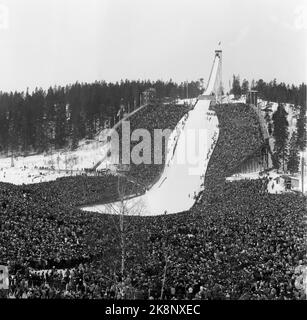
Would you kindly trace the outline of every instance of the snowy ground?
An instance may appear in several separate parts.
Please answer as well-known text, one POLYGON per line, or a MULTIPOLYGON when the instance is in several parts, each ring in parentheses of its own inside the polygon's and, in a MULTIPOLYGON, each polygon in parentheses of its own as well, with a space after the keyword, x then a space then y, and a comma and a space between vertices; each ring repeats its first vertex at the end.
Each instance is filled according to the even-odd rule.
POLYGON ((257 179, 266 177, 270 179, 267 189, 269 193, 275 194, 284 192, 285 191, 285 187, 281 181, 280 180, 280 174, 278 174, 276 170, 271 170, 271 171, 265 174, 260 173, 258 172, 254 172, 243 174, 236 174, 230 177, 227 177, 226 180, 228 181, 249 180, 257 179))
MULTIPOLYGON (((169 139, 168 145, 169 147, 164 170, 158 182, 153 185, 144 195, 125 201, 125 207, 128 208, 129 214, 154 215, 159 215, 167 213, 174 213, 184 211, 190 209, 195 202, 195 198, 201 190, 204 176, 212 153, 218 138, 218 120, 216 114, 209 110, 210 100, 198 100, 194 108, 188 113, 188 117, 183 117, 174 130, 169 139), (194 134, 195 139, 191 138, 194 134)), ((120 212, 121 203, 116 203, 88 206, 81 208, 85 211, 92 211, 110 213, 110 207, 113 213, 120 212)), ((214 62, 212 71, 207 88, 203 94, 204 96, 211 95, 214 87, 219 65, 219 59, 217 56, 214 62)))
MULTIPOLYGON (((297 118, 299 114, 299 111, 294 109, 293 105, 289 103, 284 103, 284 107, 286 112, 287 112, 287 118, 289 126, 289 133, 288 140, 290 140, 293 133, 296 130, 297 118)), ((265 109, 268 108, 270 117, 270 122, 272 122, 272 116, 276 111, 278 107, 278 103, 274 102, 271 102, 258 98, 258 106, 260 107, 263 118, 264 117, 266 113, 265 109)), ((223 103, 245 103, 246 101, 246 97, 247 96, 243 95, 238 99, 234 99, 234 95, 229 95, 223 98, 223 103)), ((274 149, 275 142, 273 138, 273 137, 270 137, 269 141, 272 152, 274 149)), ((268 123, 265 124, 268 125, 268 123)))
MULTIPOLYGON (((194 196, 199 193, 202 180, 209 160, 218 136, 218 122, 216 116, 208 110, 210 101, 193 99, 182 99, 177 101, 178 105, 186 104, 195 105, 194 109, 189 112, 188 117, 184 116, 173 131, 168 142, 168 151, 165 169, 160 179, 144 196, 129 200, 131 202, 126 206, 137 208, 145 214, 161 214, 167 211, 168 213, 181 211, 189 209, 194 204, 194 196), (198 131, 202 129, 207 129, 205 146, 206 150, 199 159, 202 165, 201 169, 197 175, 190 174, 194 166, 188 163, 182 164, 178 163, 178 155, 185 154, 187 158, 187 145, 188 131, 192 129, 198 131)), ((110 148, 107 137, 120 123, 113 128, 104 130, 97 135, 94 140, 81 140, 77 149, 73 151, 61 150, 51 154, 42 154, 25 157, 15 157, 12 162, 12 157, 0 158, 0 181, 18 184, 27 184, 51 181, 61 177, 82 174, 85 169, 93 168, 97 164, 97 170, 103 170, 109 167, 106 154, 110 148)), ((289 130, 289 140, 296 127, 298 113, 291 104, 285 104, 285 108, 288 114, 289 130)), ((273 193, 279 193, 284 191, 284 186, 276 182, 279 176, 275 171, 271 171, 268 176, 272 178, 268 186, 268 192, 273 193)), ((271 116, 277 110, 278 104, 257 99, 263 115, 265 115, 265 108, 269 107, 271 116)), ((259 173, 251 173, 227 178, 228 180, 251 179, 260 178, 259 173)), ((204 94, 210 94, 214 85, 214 77, 219 66, 216 59, 213 69, 213 75, 204 94)), ((232 103, 245 102, 245 96, 241 96, 240 100, 235 100, 232 95, 223 98, 223 103, 232 103)), ((86 207, 84 210, 109 211, 103 206, 86 207)), ((131 113, 128 117, 142 109, 143 106, 131 113)), ((270 138, 271 149, 274 147, 274 141, 270 138)), ((307 184, 304 189, 307 190, 307 184)))
MULTIPOLYGON (((82 174, 85 169, 90 169, 97 165, 97 170, 107 169, 107 153, 110 148, 107 138, 116 127, 120 125, 119 121, 113 128, 103 130, 92 140, 82 140, 80 141, 77 149, 73 151, 65 150, 59 150, 51 154, 42 154, 23 157, 22 156, 14 157, 13 162, 11 157, 0 158, 0 181, 19 185, 51 181, 61 177, 82 174)), ((125 117, 129 117, 144 108, 146 106, 142 106, 125 117)))
MULTIPOLYGON (((281 193, 287 191, 285 187, 284 182, 282 177, 284 174, 279 173, 275 170, 271 170, 266 176, 271 179, 268 185, 268 192, 274 194, 281 193)), ((285 102, 284 106, 287 113, 287 118, 289 125, 289 132, 288 141, 290 140, 293 133, 296 129, 297 122, 297 118, 299 114, 299 110, 296 110, 292 104, 286 103, 285 102)), ((276 111, 278 107, 278 103, 273 102, 269 102, 258 98, 258 105, 261 110, 263 118, 266 113, 266 108, 268 108, 270 117, 270 122, 272 122, 272 116, 276 111)), ((245 179, 258 179, 264 176, 259 172, 253 172, 246 174, 237 174, 233 176, 226 178, 230 181, 245 179)), ((243 94, 239 100, 234 99, 233 95, 228 95, 230 96, 225 97, 223 102, 226 103, 239 103, 237 102, 245 103, 246 98, 243 94)), ((274 151, 275 139, 271 136, 269 140, 270 147, 272 152, 274 151)), ((305 171, 304 190, 307 190, 307 177, 305 171)), ((299 178, 299 186, 293 190, 300 191, 301 189, 301 178, 299 178)), ((306 150, 303 157, 306 159, 306 150)), ((299 167, 301 168, 301 164, 299 167)), ((265 124, 268 125, 268 123, 265 124)))
POLYGON ((42 154, 24 157, 20 156, 13 159, 13 167, 11 157, 4 158, 0 158, 0 181, 16 184, 25 184, 36 183, 54 180, 60 177, 81 174, 85 168, 91 168, 106 155, 106 141, 101 139, 102 140, 81 141, 77 150, 73 151, 67 151, 63 150, 52 154, 42 154))
MULTIPOLYGON (((81 140, 78 147, 75 151, 61 150, 56 152, 51 155, 45 154, 34 155, 26 157, 14 157, 13 162, 14 166, 12 168, 12 157, 0 158, 0 181, 18 184, 23 184, 36 183, 55 180, 60 177, 81 174, 84 169, 93 168, 98 163, 97 170, 103 170, 108 168, 108 164, 106 155, 110 147, 107 141, 107 137, 114 128, 104 130, 98 134, 94 140, 81 140)), ((285 108, 288 114, 289 130, 289 140, 296 126, 297 117, 297 113, 290 104, 285 104, 285 108)), ((258 99, 261 108, 264 116, 265 112, 264 110, 268 105, 272 111, 271 116, 277 109, 278 103, 271 103, 258 99)), ((234 100, 232 94, 223 99, 223 103, 230 103, 245 102, 245 97, 243 96, 238 100, 234 100)), ((186 103, 194 105, 198 99, 194 98, 192 99, 182 99, 176 102, 180 105, 186 103)), ((207 91, 212 90, 213 82, 209 83, 207 91)), ((270 137, 270 142, 271 148, 274 148, 274 141, 270 137)), ((143 106, 134 112, 141 110, 143 106)))
MULTIPOLYGON (((286 188, 284 178, 283 178, 285 175, 276 171, 276 169, 273 169, 268 172, 264 173, 257 172, 253 172, 244 174, 236 174, 230 177, 225 178, 227 181, 250 180, 262 178, 266 177, 269 178, 269 181, 267 189, 269 193, 273 194, 277 194, 286 192, 290 192, 286 188)), ((301 192, 301 176, 298 174, 297 176, 299 181, 299 185, 295 188, 292 189, 299 192, 301 192)), ((306 193, 307 190, 307 174, 305 174, 304 185, 304 189, 306 193)))
POLYGON ((185 105, 183 104, 195 105, 196 101, 197 103, 197 98, 188 98, 184 99, 181 99, 177 100, 176 105, 185 105))
MULTIPOLYGON (((174 213, 190 209, 195 201, 194 197, 201 191, 203 180, 210 157, 218 138, 218 121, 215 113, 209 110, 210 101, 203 100, 199 100, 193 110, 190 111, 187 118, 185 117, 181 120, 173 132, 174 134, 170 136, 168 146, 169 146, 165 168, 158 182, 148 191, 143 195, 126 201, 125 205, 130 213, 132 207, 135 214, 150 215, 155 215, 167 213, 174 213), (192 145, 190 135, 194 131, 197 145, 195 149, 192 145), (203 129, 204 137, 200 136, 203 129), (198 150, 198 140, 201 147, 198 150), (196 160, 194 165, 192 160, 196 160)), ((85 206, 82 210, 110 213, 110 204, 102 205, 85 206)), ((112 209, 119 212, 120 203, 112 203, 112 209)))
MULTIPOLYGON (((285 111, 288 113, 287 118, 289 124, 289 128, 290 136, 293 131, 296 125, 297 117, 299 113, 299 111, 294 109, 293 105, 289 103, 284 103, 285 111)), ((268 107, 271 111, 270 113, 272 117, 274 111, 275 113, 278 107, 278 103, 274 102, 271 102, 258 98, 258 104, 260 107, 263 113, 264 116, 265 114, 265 108, 268 107)), ((223 103, 245 103, 246 101, 246 97, 247 96, 243 95, 238 99, 234 99, 234 95, 228 95, 230 96, 225 96, 223 99, 223 103)))
MULTIPOLYGON (((122 122, 118 122, 113 128, 103 130, 92 140, 81 140, 77 149, 73 151, 67 150, 58 150, 52 154, 41 154, 24 157, 21 156, 12 158, 10 157, 0 157, 0 181, 11 183, 18 185, 45 182, 55 180, 61 177, 82 174, 85 169, 91 169, 97 166, 96 170, 101 170, 110 169, 107 154, 110 149, 110 145, 106 139, 122 122)), ((177 104, 191 103, 195 103, 195 99, 184 99, 177 104)), ((147 106, 143 105, 125 117, 126 119, 147 106)))
MULTIPOLYGON (((288 127, 289 131, 288 140, 289 142, 291 138, 293 133, 296 129, 297 121, 297 116, 299 115, 299 111, 294 109, 293 105, 288 103, 286 103, 285 105, 284 103, 285 110, 287 113, 287 118, 289 126, 288 127)), ((272 116, 276 111, 278 107, 278 103, 265 101, 260 99, 258 99, 258 103, 262 111, 262 115, 265 116, 265 109, 268 107, 271 111, 270 113, 269 111, 270 117, 270 122, 272 122, 272 116)), ((274 149, 275 141, 273 137, 272 136, 269 140, 271 149, 273 151, 274 149)))

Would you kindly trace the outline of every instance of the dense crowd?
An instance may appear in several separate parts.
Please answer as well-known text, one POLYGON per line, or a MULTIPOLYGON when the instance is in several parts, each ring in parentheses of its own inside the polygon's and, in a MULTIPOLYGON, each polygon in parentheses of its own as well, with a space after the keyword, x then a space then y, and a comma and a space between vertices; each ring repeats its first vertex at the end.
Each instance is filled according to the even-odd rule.
POLYGON ((267 193, 267 180, 224 182, 225 178, 238 163, 260 146, 261 138, 257 124, 252 112, 245 105, 216 106, 220 127, 220 133, 217 145, 209 162, 206 174, 204 193, 190 211, 175 214, 147 217, 125 217, 130 229, 126 236, 126 265, 124 278, 120 273, 120 252, 116 217, 106 214, 82 212, 76 208, 84 204, 114 199, 118 182, 115 176, 65 178, 37 185, 19 186, 0 184, 0 264, 8 265, 10 270, 10 289, 8 294, 9 298, 94 298, 119 299, 124 298, 163 299, 306 299, 304 292, 298 288, 299 273, 306 263, 305 235, 306 231, 306 199, 298 194, 271 195, 267 193), (205 197, 210 190, 211 197, 205 197))
MULTIPOLYGON (((141 110, 128 119, 130 122, 130 129, 132 133, 136 129, 145 129, 150 133, 151 139, 151 164, 136 164, 132 162, 130 168, 129 175, 138 181, 142 184, 147 186, 152 184, 157 181, 164 168, 165 158, 165 141, 163 138, 161 148, 159 151, 162 155, 162 163, 158 164, 154 163, 154 130, 159 129, 163 130, 168 129, 173 130, 182 117, 190 110, 190 106, 186 105, 165 104, 159 103, 161 104, 152 104, 141 110)), ((131 150, 141 141, 131 141, 131 150)), ((121 126, 118 129, 120 140, 121 142, 121 126)))
POLYGON ((305 207, 305 200, 297 194, 271 195, 266 192, 266 179, 253 181, 231 182, 224 185, 216 202, 204 205, 200 202, 190 211, 177 214, 152 217, 134 217, 132 223, 136 232, 129 233, 127 263, 127 277, 123 283, 116 273, 116 266, 105 258, 116 248, 111 240, 113 230, 106 223, 103 227, 103 237, 110 237, 100 249, 106 251, 99 258, 94 256, 82 261, 72 261, 71 265, 57 265, 56 268, 64 268, 63 273, 57 272, 50 266, 50 271, 35 273, 28 262, 12 269, 10 297, 37 298, 106 298, 110 299, 133 298, 158 299, 161 295, 163 275, 166 271, 166 281, 162 296, 168 299, 305 299, 304 294, 296 288, 297 275, 295 270, 306 262, 304 235, 306 230, 304 225, 305 207))
POLYGON ((250 107, 242 103, 236 104, 224 104, 211 107, 217 114, 219 122, 219 134, 218 141, 210 159, 209 168, 206 172, 205 179, 205 186, 206 194, 210 193, 214 195, 219 193, 220 184, 223 183, 225 177, 232 175, 235 171, 246 159, 260 150, 263 143, 263 139, 261 133, 257 116, 250 107))
MULTIPOLYGON (((0 261, 5 262, 9 261, 13 265, 21 265, 28 262, 31 266, 42 268, 52 266, 75 265, 75 262, 87 260, 91 254, 87 243, 95 232, 91 232, 92 227, 99 225, 103 230, 115 227, 107 218, 101 220, 101 215, 83 212, 76 208, 80 206, 105 201, 118 201, 118 178, 110 174, 103 177, 90 177, 84 176, 61 178, 55 181, 29 185, 17 186, 5 183, 0 183, 0 249, 0 261)), ((136 193, 142 191, 138 186, 126 180, 127 190, 136 193)))

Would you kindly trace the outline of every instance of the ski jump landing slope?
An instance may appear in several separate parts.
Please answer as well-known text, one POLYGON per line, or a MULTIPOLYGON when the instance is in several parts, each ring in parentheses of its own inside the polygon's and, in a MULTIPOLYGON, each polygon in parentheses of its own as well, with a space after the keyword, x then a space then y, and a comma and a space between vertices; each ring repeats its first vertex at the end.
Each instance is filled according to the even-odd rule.
MULTIPOLYGON (((205 100, 199 99, 192 110, 184 117, 180 121, 169 138, 168 145, 168 153, 164 170, 159 180, 143 195, 125 201, 125 207, 130 214, 147 215, 158 215, 167 213, 169 214, 189 210, 193 205, 196 197, 201 190, 208 163, 218 138, 218 119, 214 112, 209 111, 210 100, 205 100), (191 136, 196 138, 191 140, 191 136)), ((218 71, 219 57, 215 57, 211 75, 207 88, 203 94, 204 96, 211 95, 215 85, 216 76, 218 71)), ((81 208, 86 211, 94 211, 104 213, 110 213, 110 207, 119 209, 120 203, 116 202, 117 203, 96 205, 81 208)))

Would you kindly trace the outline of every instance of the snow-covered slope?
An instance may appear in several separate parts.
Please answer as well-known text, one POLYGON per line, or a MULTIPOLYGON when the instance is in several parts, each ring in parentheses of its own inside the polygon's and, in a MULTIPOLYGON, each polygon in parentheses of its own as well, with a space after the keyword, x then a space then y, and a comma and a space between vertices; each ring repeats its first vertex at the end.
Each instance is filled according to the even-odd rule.
MULTIPOLYGON (((174 135, 169 138, 169 150, 167 155, 166 166, 158 182, 146 193, 139 197, 126 201, 126 206, 129 207, 137 206, 143 215, 174 213, 190 209, 195 201, 194 196, 198 194, 202 188, 203 179, 212 152, 217 141, 218 133, 218 121, 215 113, 209 110, 210 101, 203 100, 199 100, 193 110, 190 111, 186 120, 182 119, 174 131, 174 135), (191 135, 195 134, 196 140, 192 142, 191 135), (196 160, 194 165, 192 160, 196 160), (193 145, 195 142, 197 146, 193 145)), ((109 205, 98 205, 83 207, 85 211, 109 212, 109 205)), ((111 206, 116 207, 121 204, 115 203, 111 206)))
MULTIPOLYGON (((27 184, 51 181, 61 177, 81 174, 86 169, 91 169, 100 163, 97 167, 97 170, 106 168, 106 164, 104 160, 107 158, 107 153, 110 148, 107 138, 111 133, 114 130, 119 126, 121 122, 119 122, 112 128, 103 130, 92 140, 81 140, 78 145, 77 149, 72 151, 68 150, 58 150, 50 154, 41 154, 24 157, 21 156, 12 158, 8 157, 0 158, 0 181, 16 184, 27 184)), ((145 104, 125 117, 128 118, 145 107, 145 104)))
MULTIPOLYGON (((157 183, 154 184, 151 189, 141 196, 126 201, 126 207, 130 208, 137 207, 139 212, 144 215, 157 215, 167 213, 174 213, 187 210, 191 208, 196 200, 195 197, 201 191, 203 181, 210 158, 216 144, 219 132, 218 125, 218 120, 216 114, 209 110, 211 100, 198 100, 195 106, 189 113, 187 119, 182 119, 179 123, 169 139, 169 146, 166 163, 164 170, 157 183)), ((207 88, 203 95, 211 95, 216 79, 219 63, 219 57, 216 56, 207 88)), ((122 204, 117 203, 88 206, 83 208, 83 210, 110 213, 110 205, 114 208, 118 207, 122 204)))
POLYGON ((23 157, 22 156, 11 158, 12 157, 0 158, 0 181, 4 182, 8 182, 16 184, 25 184, 48 181, 54 180, 60 177, 71 175, 79 174, 86 168, 92 168, 94 164, 104 157, 106 150, 106 140, 94 140, 86 141, 81 141, 77 150, 73 151, 62 150, 51 154, 42 154, 23 157))

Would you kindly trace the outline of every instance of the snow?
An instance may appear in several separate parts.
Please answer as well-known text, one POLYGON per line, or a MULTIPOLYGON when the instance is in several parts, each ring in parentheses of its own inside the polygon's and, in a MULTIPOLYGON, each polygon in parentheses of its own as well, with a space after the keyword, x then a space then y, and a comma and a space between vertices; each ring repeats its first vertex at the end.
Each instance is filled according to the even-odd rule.
MULTIPOLYGON (((213 112, 209 110, 210 101, 204 100, 199 100, 193 109, 189 113, 187 119, 183 118, 179 123, 169 138, 168 147, 169 145, 165 168, 158 182, 148 191, 144 195, 125 201, 125 206, 129 208, 137 206, 139 212, 143 215, 157 215, 166 213, 174 213, 190 209, 193 205, 195 201, 194 196, 198 194, 202 189, 203 178, 205 174, 207 166, 217 140, 218 134, 218 121, 216 116, 213 112), (187 159, 192 159, 197 153, 195 148, 188 147, 190 141, 189 136, 191 132, 195 132, 195 137, 199 137, 199 141, 203 148, 199 150, 197 162, 200 167, 194 165, 187 159), (205 129, 203 139, 200 132, 205 129)), ((85 206, 82 210, 110 213, 110 204, 100 204, 102 205, 85 206)), ((117 202, 112 204, 112 208, 118 208, 121 204, 117 202)), ((119 209, 114 210, 119 211, 119 209)))
MULTIPOLYGON (((169 147, 166 159, 166 164, 163 172, 157 183, 154 184, 144 195, 131 199, 125 201, 125 208, 137 208, 138 214, 145 215, 159 215, 167 213, 174 213, 184 211, 190 209, 193 205, 195 201, 195 197, 202 189, 203 179, 205 175, 208 163, 217 141, 219 131, 218 126, 218 120, 216 114, 209 110, 210 104, 210 100, 198 100, 193 109, 189 111, 187 118, 183 117, 176 127, 169 139, 168 144, 169 147), (194 133, 196 138, 193 142, 191 137, 194 133)), ((81 208, 85 211, 93 211, 106 213, 110 213, 110 206, 114 212, 120 212, 120 202, 114 203, 88 206, 81 208)), ((219 62, 219 58, 216 57, 214 63, 210 80, 204 95, 210 95, 213 89, 218 69, 219 62)))
POLYGON ((267 188, 268 192, 273 194, 280 193, 285 191, 285 187, 281 182, 280 184, 280 179, 281 175, 276 172, 278 171, 274 170, 271 170, 265 174, 258 172, 254 172, 242 174, 236 174, 230 177, 227 177, 226 180, 228 181, 249 180, 253 180, 262 178, 266 177, 269 178, 269 182, 267 188))
MULTIPOLYGON (((292 104, 288 103, 285 103, 284 106, 287 113, 287 118, 289 125, 289 138, 290 138, 296 127, 297 117, 299 113, 299 111, 294 109, 292 104)), ((276 112, 276 111, 278 107, 278 103, 274 102, 270 102, 260 99, 258 99, 258 103, 261 108, 263 112, 263 115, 265 115, 265 111, 263 109, 268 105, 270 105, 270 109, 273 111, 270 114, 272 118, 273 113, 276 112)))
POLYGON ((99 141, 95 140, 87 141, 81 141, 77 150, 73 151, 68 151, 62 150, 52 154, 41 154, 24 157, 20 156, 13 159, 13 168, 11 157, 1 158, 0 161, 0 181, 17 184, 17 185, 24 184, 36 183, 54 180, 60 177, 81 174, 85 168, 91 168, 100 160, 104 157, 107 151, 106 140, 99 141))
MULTIPOLYGON (((77 149, 72 151, 66 150, 58 150, 52 154, 42 154, 27 156, 26 157, 20 156, 13 159, 14 166, 11 166, 12 162, 11 157, 0 158, 0 181, 18 185, 45 182, 55 180, 61 177, 81 174, 86 169, 91 169, 95 166, 97 166, 96 170, 114 169, 110 163, 107 154, 110 149, 110 144, 107 140, 107 137, 112 135, 112 132, 121 124, 120 120, 113 128, 103 130, 92 140, 81 140, 77 149)), ((178 104, 190 103, 191 104, 195 103, 196 99, 182 99, 178 104)), ((127 119, 145 107, 145 104, 128 115, 123 120, 127 119)))
MULTIPOLYGON (((76 175, 84 173, 84 169, 90 169, 101 162, 100 166, 97 166, 96 170, 103 170, 108 168, 107 153, 110 148, 107 138, 121 123, 121 120, 112 128, 103 130, 92 140, 81 140, 76 150, 71 151, 67 150, 58 150, 52 154, 41 154, 22 157, 24 156, 14 157, 13 162, 14 166, 12 166, 12 161, 11 157, 0 158, 0 181, 18 185, 45 182, 55 180, 61 177, 76 175)), ((145 104, 125 117, 125 120, 145 107, 145 104)))
MULTIPOLYGON (((169 138, 165 169, 158 181, 144 195, 125 201, 130 212, 137 208, 136 213, 147 215, 180 212, 191 208, 195 201, 195 196, 201 191, 203 179, 211 155, 214 149, 218 135, 218 120, 215 114, 209 110, 210 100, 198 100, 195 98, 177 100, 176 104, 181 105, 185 104, 194 105, 193 109, 181 119, 169 138), (198 153, 198 166, 193 165, 187 160, 195 158, 195 150, 191 146, 190 133, 194 131, 200 141, 202 130, 206 130, 204 140, 202 144, 204 149, 198 153), (181 162, 183 157, 185 161, 181 162)), ((11 157, 0 158, 0 181, 13 183, 18 185, 51 181, 61 177, 82 174, 83 170, 97 166, 96 170, 110 169, 107 154, 110 147, 107 137, 122 123, 118 122, 113 128, 103 130, 92 140, 84 140, 80 141, 77 149, 73 151, 65 150, 59 150, 52 154, 41 154, 24 157, 13 157, 13 167, 11 157)), ((267 175, 271 179, 268 185, 268 192, 273 193, 285 192, 284 183, 279 183, 281 175, 272 169, 267 175)), ((288 114, 287 118, 289 123, 289 140, 296 127, 298 111, 294 109, 292 105, 287 103, 284 108, 288 114)), ((219 58, 216 57, 214 63, 211 76, 206 90, 203 95, 210 95, 214 87, 215 78, 218 71, 219 58)), ((258 172, 227 177, 227 180, 231 181, 243 179, 257 179, 264 176, 258 172)), ((279 104, 258 99, 259 105, 264 116, 266 106, 270 104, 271 117, 276 110, 279 104)), ((109 212, 109 205, 92 205, 82 209, 87 211, 109 212)), ((245 95, 236 100, 232 94, 222 98, 222 103, 245 103, 245 95)), ((128 115, 126 119, 146 106, 142 106, 128 115)), ((274 142, 270 137, 270 146, 274 148, 274 142)), ((118 207, 120 203, 115 203, 111 206, 118 207)))
MULTIPOLYGON (((286 192, 290 192, 292 191, 286 189, 285 180, 284 178, 285 174, 281 173, 280 173, 275 169, 273 169, 265 173, 258 172, 254 172, 242 174, 236 174, 232 176, 226 178, 227 181, 250 180, 263 178, 265 177, 269 179, 268 186, 267 184, 267 189, 268 193, 274 194, 278 194, 286 192)), ((301 192, 301 177, 299 173, 298 175, 294 176, 291 177, 293 178, 297 178, 299 183, 297 187, 292 187, 292 190, 296 191, 301 192)), ((304 185, 304 189, 306 192, 307 188, 307 176, 305 173, 304 185)))
POLYGON ((187 98, 185 99, 178 99, 180 100, 176 101, 176 105, 185 105, 183 104, 195 105, 196 101, 197 103, 197 98, 187 98))

